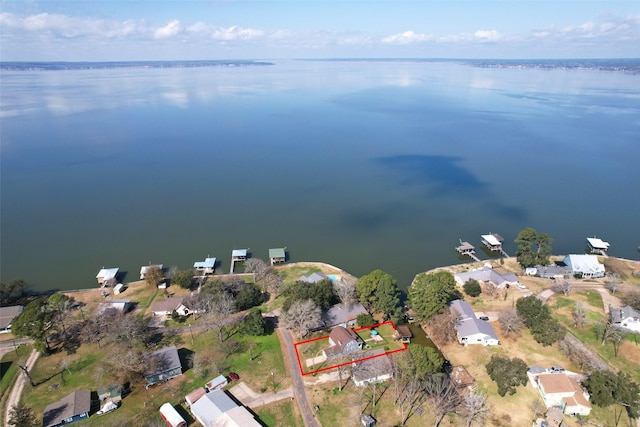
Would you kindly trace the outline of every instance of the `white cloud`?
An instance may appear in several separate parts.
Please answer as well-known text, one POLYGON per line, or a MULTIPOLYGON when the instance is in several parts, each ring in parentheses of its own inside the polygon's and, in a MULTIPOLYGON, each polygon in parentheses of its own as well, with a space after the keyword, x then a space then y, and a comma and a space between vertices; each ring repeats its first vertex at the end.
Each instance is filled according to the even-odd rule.
POLYGON ((498 32, 494 30, 479 30, 474 33, 474 36, 479 40, 492 42, 500 40, 500 36, 498 32))
POLYGON ((232 26, 227 28, 218 28, 213 31, 212 36, 213 39, 223 41, 246 40, 250 40, 262 37, 265 31, 248 28, 244 28, 237 26, 232 26))
POLYGON ((166 25, 162 27, 157 28, 154 33, 154 39, 162 39, 172 37, 178 34, 180 30, 180 22, 177 20, 172 20, 166 25))
POLYGON ((388 44, 398 44, 402 45, 418 43, 429 41, 433 39, 432 35, 414 33, 416 32, 410 30, 402 33, 389 36, 382 39, 382 42, 388 44))

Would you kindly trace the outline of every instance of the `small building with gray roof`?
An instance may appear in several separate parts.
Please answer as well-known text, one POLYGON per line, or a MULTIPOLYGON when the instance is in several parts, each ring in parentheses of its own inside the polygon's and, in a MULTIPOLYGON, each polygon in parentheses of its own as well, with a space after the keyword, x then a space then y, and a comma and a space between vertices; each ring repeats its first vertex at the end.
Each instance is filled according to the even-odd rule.
POLYGON ((462 300, 455 300, 450 303, 450 309, 454 318, 456 319, 455 327, 459 343, 464 345, 479 344, 485 346, 499 345, 500 342, 491 324, 487 321, 479 320, 476 316, 470 304, 462 300))

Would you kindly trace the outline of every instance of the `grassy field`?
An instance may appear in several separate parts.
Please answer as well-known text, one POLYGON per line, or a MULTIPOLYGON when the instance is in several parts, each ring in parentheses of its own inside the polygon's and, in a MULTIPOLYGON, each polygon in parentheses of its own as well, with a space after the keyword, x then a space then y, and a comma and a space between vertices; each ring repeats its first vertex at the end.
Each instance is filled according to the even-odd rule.
POLYGON ((259 418, 266 426, 271 427, 289 426, 294 427, 304 427, 304 423, 298 411, 295 402, 289 401, 268 405, 260 408, 255 411, 259 418))
POLYGON ((8 396, 15 383, 15 382, 20 374, 19 363, 23 363, 28 357, 32 350, 32 345, 19 345, 16 349, 5 354, 0 361, 0 415, 5 413, 8 396))

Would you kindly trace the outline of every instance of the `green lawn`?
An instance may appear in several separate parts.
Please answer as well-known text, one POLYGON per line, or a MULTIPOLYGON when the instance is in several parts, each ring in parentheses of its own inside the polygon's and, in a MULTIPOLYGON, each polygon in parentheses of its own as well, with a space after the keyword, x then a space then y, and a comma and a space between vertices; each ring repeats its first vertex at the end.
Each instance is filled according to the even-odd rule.
POLYGON ((269 427, 278 427, 282 426, 293 427, 303 427, 304 423, 300 415, 294 409, 295 402, 289 401, 284 401, 286 402, 267 406, 255 410, 261 421, 269 427))
POLYGON ((5 413, 6 400, 14 384, 20 373, 20 370, 17 366, 19 362, 23 363, 32 351, 32 345, 20 345, 13 351, 6 353, 2 358, 0 362, 0 407, 2 410, 1 414, 5 413))

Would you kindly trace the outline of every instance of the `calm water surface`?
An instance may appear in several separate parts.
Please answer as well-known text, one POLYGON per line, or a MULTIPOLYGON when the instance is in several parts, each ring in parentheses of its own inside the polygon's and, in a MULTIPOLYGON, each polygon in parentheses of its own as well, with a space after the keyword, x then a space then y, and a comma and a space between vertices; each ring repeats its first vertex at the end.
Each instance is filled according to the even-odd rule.
POLYGON ((487 69, 452 63, 414 62, 343 62, 277 61, 271 66, 156 69, 136 68, 58 71, 2 71, 1 86, 1 280, 23 278, 36 290, 92 287, 99 268, 119 266, 127 281, 136 280, 140 266, 150 262, 186 268, 210 254, 222 261, 219 271, 228 271, 232 248, 249 248, 254 257, 266 259, 268 248, 286 246, 292 261, 325 261, 361 276, 378 267, 393 274, 404 288, 416 273, 441 265, 459 262, 454 248, 460 238, 480 247, 480 233, 497 232, 506 238, 505 250, 513 255, 517 231, 529 225, 554 237, 554 253, 583 252, 586 238, 594 235, 611 242, 611 255, 637 259, 640 242, 640 76, 620 72, 587 70, 487 69))

